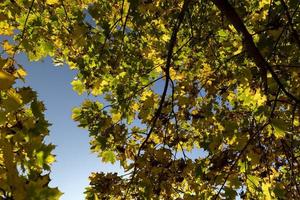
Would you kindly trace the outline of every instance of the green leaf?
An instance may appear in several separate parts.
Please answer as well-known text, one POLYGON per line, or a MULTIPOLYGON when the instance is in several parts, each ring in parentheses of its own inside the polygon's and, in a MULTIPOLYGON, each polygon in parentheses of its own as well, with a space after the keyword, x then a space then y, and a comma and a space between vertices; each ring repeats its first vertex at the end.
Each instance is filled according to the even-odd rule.
POLYGON ((10 88, 11 88, 11 87, 14 83, 15 81, 15 77, 7 72, 0 69, 0 90, 6 90, 10 88))
POLYGON ((84 83, 81 81, 77 79, 78 80, 73 80, 71 83, 72 87, 73 85, 73 90, 74 90, 80 95, 82 95, 84 93, 85 89, 84 83))
POLYGON ((37 162, 38 166, 43 167, 44 161, 44 153, 45 152, 41 151, 36 154, 37 160, 37 162))
POLYGON ((274 130, 274 134, 277 139, 279 139, 284 138, 286 134, 287 126, 286 122, 280 119, 272 119, 271 124, 273 126, 274 130))
POLYGON ((200 165, 198 165, 195 171, 195 174, 196 178, 201 177, 201 176, 203 173, 202 166, 200 165))
POLYGON ((228 35, 228 33, 224 30, 222 29, 218 31, 218 35, 221 37, 227 37, 228 35))
POLYGON ((116 159, 116 157, 113 151, 107 150, 108 151, 103 151, 100 156, 102 157, 102 161, 105 162, 109 162, 113 164, 115 163, 116 159))
POLYGON ((71 118, 76 121, 79 121, 79 118, 81 114, 81 108, 77 107, 75 107, 74 109, 73 107, 72 114, 71 118))
POLYGON ((251 192, 257 191, 260 187, 260 178, 256 176, 252 175, 247 175, 247 185, 249 189, 250 193, 251 192))

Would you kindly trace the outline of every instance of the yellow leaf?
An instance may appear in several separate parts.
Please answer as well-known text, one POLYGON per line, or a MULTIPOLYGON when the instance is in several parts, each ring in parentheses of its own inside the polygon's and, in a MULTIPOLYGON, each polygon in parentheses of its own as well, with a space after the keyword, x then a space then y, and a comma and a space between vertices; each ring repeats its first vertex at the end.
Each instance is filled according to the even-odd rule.
POLYGON ((180 80, 184 79, 184 75, 178 72, 177 72, 172 68, 170 68, 170 77, 174 80, 180 80))
MULTIPOLYGON (((70 69, 73 70, 73 69, 77 69, 77 67, 76 63, 69 61, 66 63, 68 64, 70 69)), ((62 44, 58 44, 60 45, 56 45, 58 46, 62 46, 62 44)), ((58 40, 57 39, 57 41, 58 41, 58 40)))
POLYGON ((103 80, 101 81, 96 83, 93 88, 91 92, 94 96, 97 96, 102 94, 103 93, 103 89, 109 85, 109 82, 105 80, 103 80))
POLYGON ((6 20, 4 21, 1 20, 0 23, 0 35, 13 35, 14 31, 13 33, 14 27, 9 24, 6 20))
POLYGON ((121 72, 118 76, 117 78, 121 78, 126 77, 124 76, 128 73, 124 72, 121 72))
POLYGON ((162 138, 155 134, 152 134, 150 138, 150 140, 154 142, 155 144, 159 144, 161 141, 162 143, 161 139, 162 138))
POLYGON ((115 163, 116 159, 116 157, 113 151, 107 150, 109 151, 103 151, 100 156, 102 157, 102 161, 107 163, 108 162, 113 163, 111 164, 115 163))
POLYGON ((27 72, 22 68, 20 68, 17 70, 16 71, 14 74, 15 77, 18 78, 24 78, 27 74, 27 72))
POLYGON ((262 186, 262 190, 265 197, 265 200, 272 200, 272 199, 269 189, 271 186, 271 184, 269 183, 263 183, 262 186))
POLYGON ((234 137, 228 138, 228 144, 231 145, 235 144, 237 139, 236 135, 232 136, 234 137))
MULTIPOLYGON (((15 199, 24 199, 25 193, 23 185, 22 180, 18 175, 18 170, 17 172, 16 164, 14 160, 15 156, 13 151, 13 147, 11 143, 7 140, 5 140, 2 138, 1 137, 0 142, 1 149, 3 153, 3 162, 5 167, 7 171, 7 183, 10 185, 14 186, 15 194, 15 196, 14 194, 15 199)), ((4 134, 2 131, 1 134, 4 134)))
POLYGON ((2 101, 3 104, 6 109, 7 113, 8 112, 18 109, 21 106, 23 102, 21 98, 20 94, 19 94, 13 89, 9 89, 7 92, 7 94, 8 98, 2 101))
POLYGON ((144 100, 148 99, 148 97, 149 97, 154 93, 150 90, 147 90, 143 91, 143 92, 140 99, 143 101, 146 101, 144 100))
POLYGON ((272 120, 271 124, 274 129, 274 134, 277 139, 281 139, 281 138, 285 137, 286 132, 285 134, 285 132, 287 128, 287 126, 284 120, 278 119, 272 119, 272 120))
POLYGON ((247 181, 246 179, 247 187, 248 187, 250 192, 254 192, 258 190, 256 189, 260 187, 260 178, 256 176, 251 175, 247 175, 247 181))
POLYGON ((55 160, 55 156, 51 155, 48 155, 45 160, 47 164, 51 164, 51 163, 55 162, 56 158, 55 160))
POLYGON ((172 78, 173 80, 176 75, 176 71, 172 68, 170 68, 169 73, 171 78, 172 78))
POLYGON ((10 58, 2 60, 1 59, 1 63, 0 68, 5 69, 7 69, 14 65, 14 60, 10 58))
POLYGON ((259 106, 264 105, 264 103, 265 103, 267 99, 265 95, 264 96, 260 89, 256 89, 258 90, 256 91, 253 97, 253 99, 257 104, 259 106))
POLYGON ((15 80, 14 76, 0 69, 0 90, 4 90, 8 89, 14 84, 15 80))
POLYGON ((274 126, 274 134, 276 138, 280 139, 284 137, 285 135, 285 130, 284 132, 281 128, 274 126))
POLYGON ((243 48, 243 45, 240 43, 236 41, 235 40, 234 45, 237 49, 233 54, 234 55, 236 55, 242 52, 243 48))
POLYGON ((74 109, 73 107, 71 118, 74 120, 78 121, 80 118, 79 118, 81 114, 81 109, 79 107, 75 107, 74 109))
POLYGON ((94 193, 94 198, 95 200, 99 200, 99 199, 96 193, 94 193))
POLYGON ((59 3, 59 0, 47 0, 46 3, 50 5, 56 4, 59 3))
POLYGON ((13 55, 14 53, 14 47, 10 44, 9 43, 7 40, 4 40, 3 43, 3 48, 6 52, 8 55, 13 55))
POLYGON ((298 127, 300 125, 299 121, 299 117, 295 117, 294 122, 293 121, 294 126, 298 127))
POLYGON ((116 123, 121 119, 122 115, 121 113, 113 113, 112 116, 112 122, 115 123, 116 123))
POLYGON ((238 88, 238 99, 243 102, 243 106, 248 107, 254 109, 265 104, 266 100, 267 100, 265 95, 264 95, 260 89, 253 91, 248 84, 246 85, 242 85, 241 83, 238 88))
POLYGON ((75 90, 79 95, 83 94, 84 90, 85 92, 84 83, 77 79, 76 79, 72 81, 71 84, 73 86, 73 90, 75 90))
POLYGON ((205 83, 207 83, 207 85, 211 86, 212 85, 212 81, 210 80, 209 80, 205 83))
POLYGON ((230 25, 228 26, 232 33, 233 32, 237 33, 237 32, 233 25, 230 25))
POLYGON ((168 42, 170 40, 170 36, 167 34, 163 34, 162 39, 163 41, 168 42))
POLYGON ((131 107, 133 111, 137 111, 139 108, 139 104, 137 103, 133 103, 131 107))
POLYGON ((246 162, 244 162, 240 161, 238 164, 239 168, 240 166, 240 171, 241 173, 245 173, 246 171, 247 166, 246 162))

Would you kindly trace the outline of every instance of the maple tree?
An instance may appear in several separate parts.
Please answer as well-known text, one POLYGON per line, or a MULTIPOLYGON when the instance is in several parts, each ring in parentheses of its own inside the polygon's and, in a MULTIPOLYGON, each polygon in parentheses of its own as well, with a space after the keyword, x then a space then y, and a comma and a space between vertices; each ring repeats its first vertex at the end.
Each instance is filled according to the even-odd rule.
POLYGON ((54 160, 51 150, 54 146, 44 144, 43 139, 47 134, 47 122, 42 114, 44 107, 30 88, 13 88, 14 79, 24 79, 26 72, 15 60, 17 52, 24 52, 32 62, 50 55, 56 65, 67 64, 78 73, 72 84, 78 94, 87 93, 96 96, 103 96, 106 101, 84 101, 80 107, 74 108, 72 118, 89 131, 91 148, 105 162, 119 162, 126 174, 96 172, 90 175, 90 185, 86 190, 86 199, 233 199, 237 196, 243 199, 300 199, 300 157, 299 141, 300 94, 299 33, 300 29, 299 0, 214 0, 210 1, 202 0, 46 0, 42 1, 28 0, 5 0, 0 3, 0 33, 3 37, 0 74, 1 105, 0 116, 0 194, 6 198, 22 199, 26 195, 35 199, 56 199, 62 194, 57 189, 48 187, 49 177, 43 173, 54 160), (193 152, 193 159, 186 152, 193 152))

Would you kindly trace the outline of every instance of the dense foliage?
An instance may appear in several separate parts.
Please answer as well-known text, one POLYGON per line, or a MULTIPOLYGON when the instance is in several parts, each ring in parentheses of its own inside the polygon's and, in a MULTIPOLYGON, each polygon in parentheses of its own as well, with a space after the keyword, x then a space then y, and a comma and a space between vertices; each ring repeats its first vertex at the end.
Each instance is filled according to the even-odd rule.
POLYGON ((28 194, 35 199, 56 199, 60 194, 58 190, 47 187, 49 177, 41 174, 53 160, 51 153, 53 146, 43 144, 43 138, 47 133, 47 123, 43 117, 43 104, 37 100, 35 93, 28 88, 12 88, 15 78, 23 79, 26 71, 14 61, 16 53, 25 52, 30 60, 39 60, 50 55, 56 65, 66 64, 79 71, 72 84, 79 94, 86 92, 95 96, 104 96, 105 102, 87 101, 73 110, 72 118, 89 131, 91 148, 105 162, 119 162, 126 172, 124 175, 98 172, 90 175, 90 185, 86 190, 86 199, 233 199, 238 196, 243 199, 300 199, 300 134, 299 118, 300 114, 300 65, 299 61, 300 29, 299 0, 293 0, 171 0, 15 0, 5 0, 0 3, 0 31, 3 49, 0 72, 1 108, 0 119, 1 135, 0 177, 1 195, 21 199, 28 194))

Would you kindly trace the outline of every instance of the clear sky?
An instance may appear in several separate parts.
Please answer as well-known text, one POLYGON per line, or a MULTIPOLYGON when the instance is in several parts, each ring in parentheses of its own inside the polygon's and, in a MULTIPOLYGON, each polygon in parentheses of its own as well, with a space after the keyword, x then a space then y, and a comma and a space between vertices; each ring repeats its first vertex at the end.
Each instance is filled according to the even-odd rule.
MULTIPOLYGON (((52 169, 50 186, 59 188, 64 194, 60 200, 83 200, 84 196, 83 192, 89 183, 88 178, 91 172, 116 172, 123 173, 123 171, 118 163, 112 164, 102 163, 100 158, 90 152, 88 131, 77 127, 77 125, 71 118, 71 112, 72 108, 78 106, 86 99, 91 99, 96 100, 95 97, 84 95, 79 96, 76 92, 72 90, 71 82, 76 75, 76 71, 71 71, 67 66, 59 67, 54 66, 50 58, 46 58, 43 62, 29 62, 25 55, 19 55, 16 60, 24 66, 28 74, 25 83, 18 81, 16 86, 29 86, 37 91, 39 99, 43 101, 47 109, 45 113, 47 119, 52 125, 50 128, 50 135, 46 138, 46 142, 50 142, 56 145, 54 152, 56 156, 57 162, 53 164, 52 169)), ((186 155, 194 159, 198 157, 204 157, 208 154, 199 149, 191 152, 186 152, 186 155)), ((161 87, 165 82, 161 81, 154 87, 155 91, 160 93, 161 87)), ((178 156, 183 156, 179 152, 178 156)))
POLYGON ((102 163, 100 158, 99 158, 94 154, 90 153, 88 131, 77 127, 76 123, 71 120, 71 111, 74 106, 79 106, 84 99, 89 98, 93 98, 85 95, 79 96, 72 89, 70 83, 76 75, 76 71, 71 71, 67 66, 59 67, 54 66, 49 58, 45 59, 44 62, 37 62, 33 63, 28 61, 24 55, 19 55, 17 61, 24 66, 28 73, 25 84, 20 82, 16 85, 24 85, 32 87, 36 91, 38 92, 39 99, 45 103, 47 109, 45 114, 47 119, 52 125, 50 128, 50 136, 46 138, 46 142, 50 142, 57 145, 54 154, 56 154, 57 162, 52 167, 50 186, 54 187, 58 186, 60 190, 65 193, 60 200, 84 200, 84 189, 89 183, 88 178, 89 174, 94 171, 113 171, 120 172, 121 170, 118 164, 111 165, 102 163))

